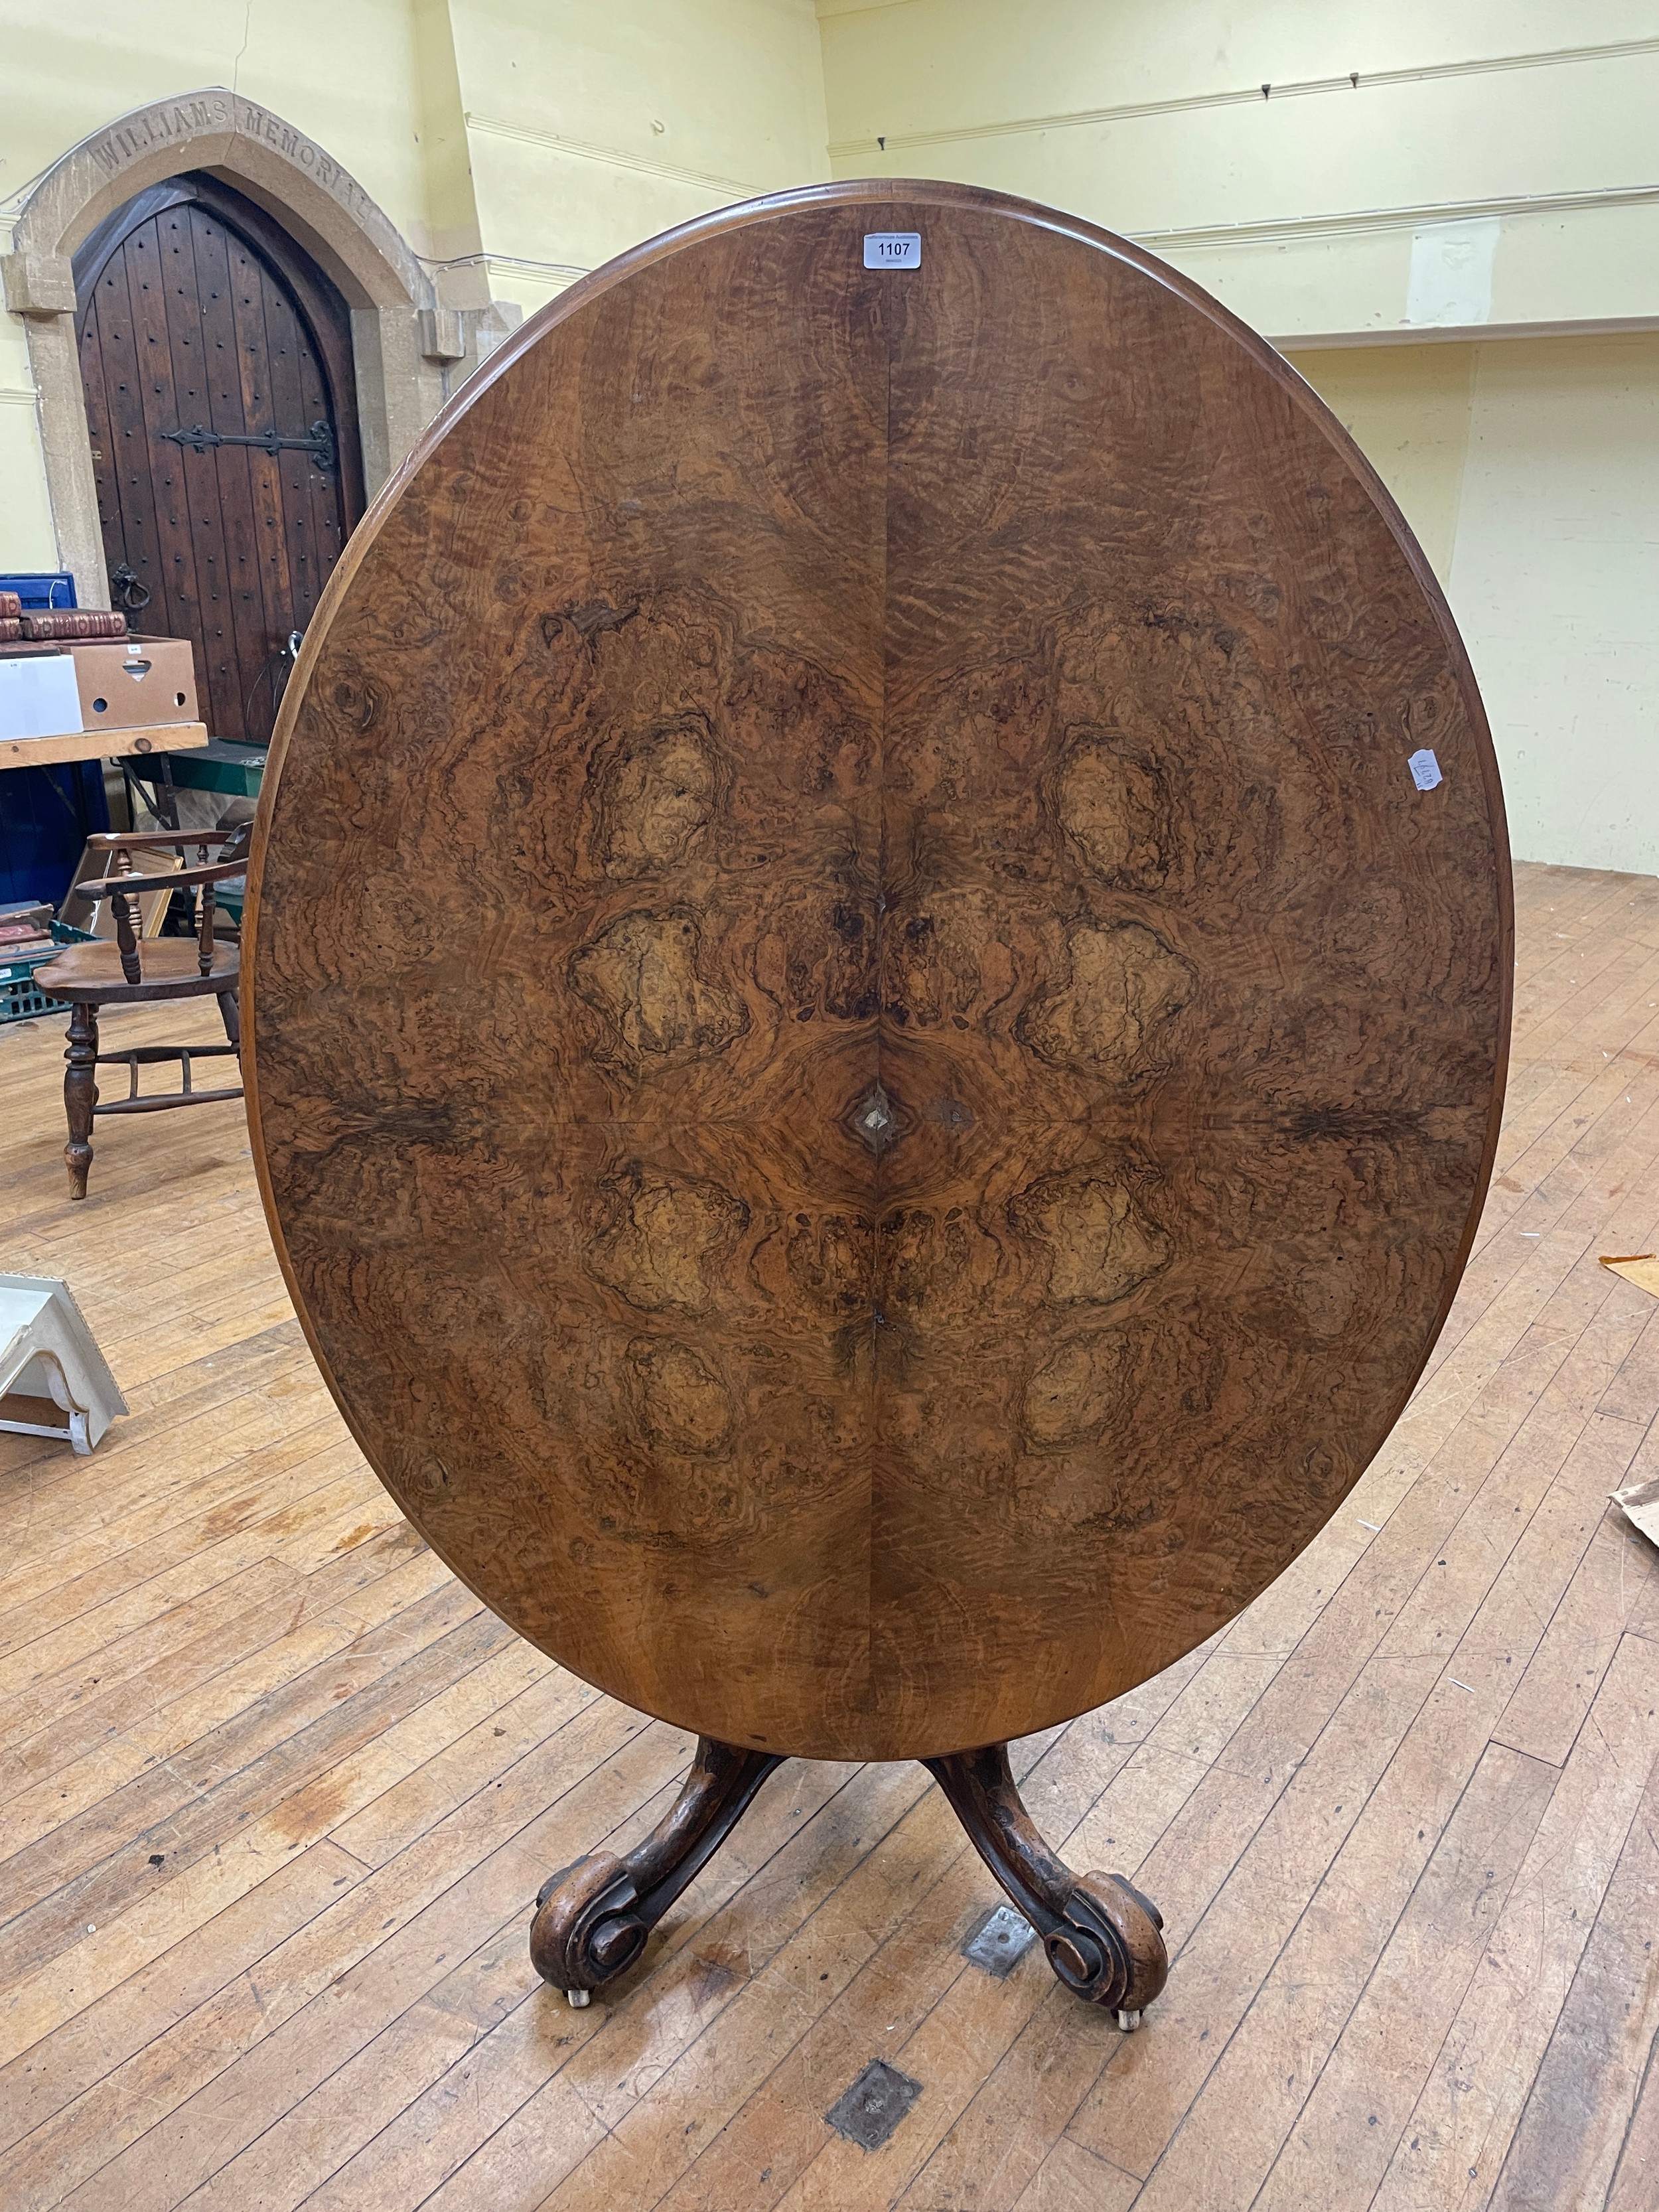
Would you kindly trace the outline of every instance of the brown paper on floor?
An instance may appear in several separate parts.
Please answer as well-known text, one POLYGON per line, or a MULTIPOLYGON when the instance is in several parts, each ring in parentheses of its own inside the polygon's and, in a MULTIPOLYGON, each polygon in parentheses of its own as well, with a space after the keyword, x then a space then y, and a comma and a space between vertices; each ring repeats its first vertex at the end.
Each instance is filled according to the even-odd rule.
POLYGON ((1620 1256, 1601 1255, 1601 1264, 1656 1297, 1659 1297, 1659 1254, 1620 1256))

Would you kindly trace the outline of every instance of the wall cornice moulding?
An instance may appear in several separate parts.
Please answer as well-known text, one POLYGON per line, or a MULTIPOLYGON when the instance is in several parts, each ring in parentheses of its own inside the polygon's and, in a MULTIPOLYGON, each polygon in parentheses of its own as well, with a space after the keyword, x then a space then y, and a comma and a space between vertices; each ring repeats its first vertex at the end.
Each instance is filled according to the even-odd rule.
POLYGON ((526 143, 605 166, 623 168, 717 191, 750 197, 758 189, 739 179, 658 162, 619 149, 577 141, 556 133, 468 111, 463 118, 467 131, 526 143))
POLYGON ((886 134, 883 141, 872 134, 832 143, 828 149, 831 158, 1007 136, 1074 129, 1159 116, 1316 95, 1361 94, 1376 89, 1521 70, 1557 67, 1659 53, 1659 35, 1639 39, 1301 81, 1237 89, 908 133, 886 134))
POLYGON ((1480 218, 1529 216, 1650 204, 1659 202, 1659 183, 1543 194, 1498 197, 1464 202, 1441 202, 1216 225, 1138 231, 1127 234, 1133 242, 1158 252, 1268 244, 1285 240, 1344 236, 1462 222, 1480 218))
POLYGON ((1479 344, 1547 338, 1581 339, 1646 336, 1659 329, 1659 315, 1459 325, 1398 325, 1309 333, 1295 332, 1270 337, 1268 342, 1287 355, 1338 349, 1418 347, 1426 344, 1479 344))
POLYGON ((436 260, 422 257, 424 266, 433 272, 465 268, 482 268, 488 272, 506 271, 527 272, 534 276, 556 278, 566 283, 591 273, 588 265, 567 264, 483 251, 436 260))

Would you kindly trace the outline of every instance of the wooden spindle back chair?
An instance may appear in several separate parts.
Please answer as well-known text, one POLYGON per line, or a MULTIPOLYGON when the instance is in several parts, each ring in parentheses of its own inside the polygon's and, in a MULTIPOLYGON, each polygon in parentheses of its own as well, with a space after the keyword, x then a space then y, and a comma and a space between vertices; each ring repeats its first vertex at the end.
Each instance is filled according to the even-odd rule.
POLYGON ((64 1153, 74 1200, 85 1199, 93 1152, 90 1138, 94 1118, 234 1099, 243 1096, 240 1085, 202 1090, 194 1087, 192 1061, 212 1057, 240 1058, 240 1021, 237 997, 240 942, 216 921, 216 885, 245 872, 252 826, 243 825, 231 834, 165 830, 101 834, 88 842, 112 855, 111 872, 76 886, 87 898, 111 900, 116 939, 68 946, 36 976, 40 990, 71 1006, 64 1095, 70 1135, 64 1153), (100 1050, 99 1012, 105 1004, 144 1004, 210 994, 216 997, 228 1042, 222 1044, 149 1046, 111 1052, 100 1050), (195 939, 141 936, 138 896, 162 888, 194 893, 198 917, 195 939), (139 1068, 175 1060, 181 1066, 180 1090, 157 1096, 139 1096, 139 1068), (171 847, 186 864, 161 878, 137 869, 133 852, 171 847), (125 1065, 129 1076, 129 1096, 104 1102, 96 1085, 98 1066, 125 1065))

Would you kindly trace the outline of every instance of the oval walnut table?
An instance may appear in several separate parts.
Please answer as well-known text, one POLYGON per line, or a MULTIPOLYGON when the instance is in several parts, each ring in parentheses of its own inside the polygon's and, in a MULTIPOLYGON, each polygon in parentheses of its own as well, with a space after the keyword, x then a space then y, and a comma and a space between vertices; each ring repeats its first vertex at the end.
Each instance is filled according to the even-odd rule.
POLYGON ((581 1860, 544 1890, 531 1940, 538 1970, 579 2000, 619 1974, 782 1757, 926 1761, 1067 1984, 1132 2021, 1166 1972, 1157 1913, 1121 1877, 1068 1871, 1024 1815, 1004 1747, 1136 1686, 1229 1620, 1312 1539, 1388 1434, 1444 1319, 1486 1189, 1501 1101, 1511 960, 1508 871, 1496 765, 1468 663, 1429 568, 1367 464, 1291 368, 1193 285, 1118 239, 1030 205, 945 184, 830 185, 744 205, 641 247, 562 294, 465 385, 354 535, 309 635, 272 750, 252 870, 250 1107, 270 1221, 313 1349, 366 1455, 437 1553, 515 1630, 596 1686, 703 1738, 678 1805, 639 1850, 581 1860))

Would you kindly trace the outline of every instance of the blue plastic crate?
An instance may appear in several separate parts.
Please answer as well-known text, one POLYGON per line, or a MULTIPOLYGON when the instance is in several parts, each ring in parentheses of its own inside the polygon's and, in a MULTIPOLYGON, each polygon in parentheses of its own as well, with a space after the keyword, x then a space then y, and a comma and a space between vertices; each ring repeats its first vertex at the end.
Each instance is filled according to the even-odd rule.
POLYGON ((58 946, 94 941, 91 933, 54 921, 50 927, 54 948, 0 960, 0 1024, 67 1011, 65 1003, 50 998, 34 983, 34 972, 55 957, 58 946))
POLYGON ((0 591, 15 592, 25 612, 74 610, 77 604, 74 577, 70 572, 0 573, 0 591))

